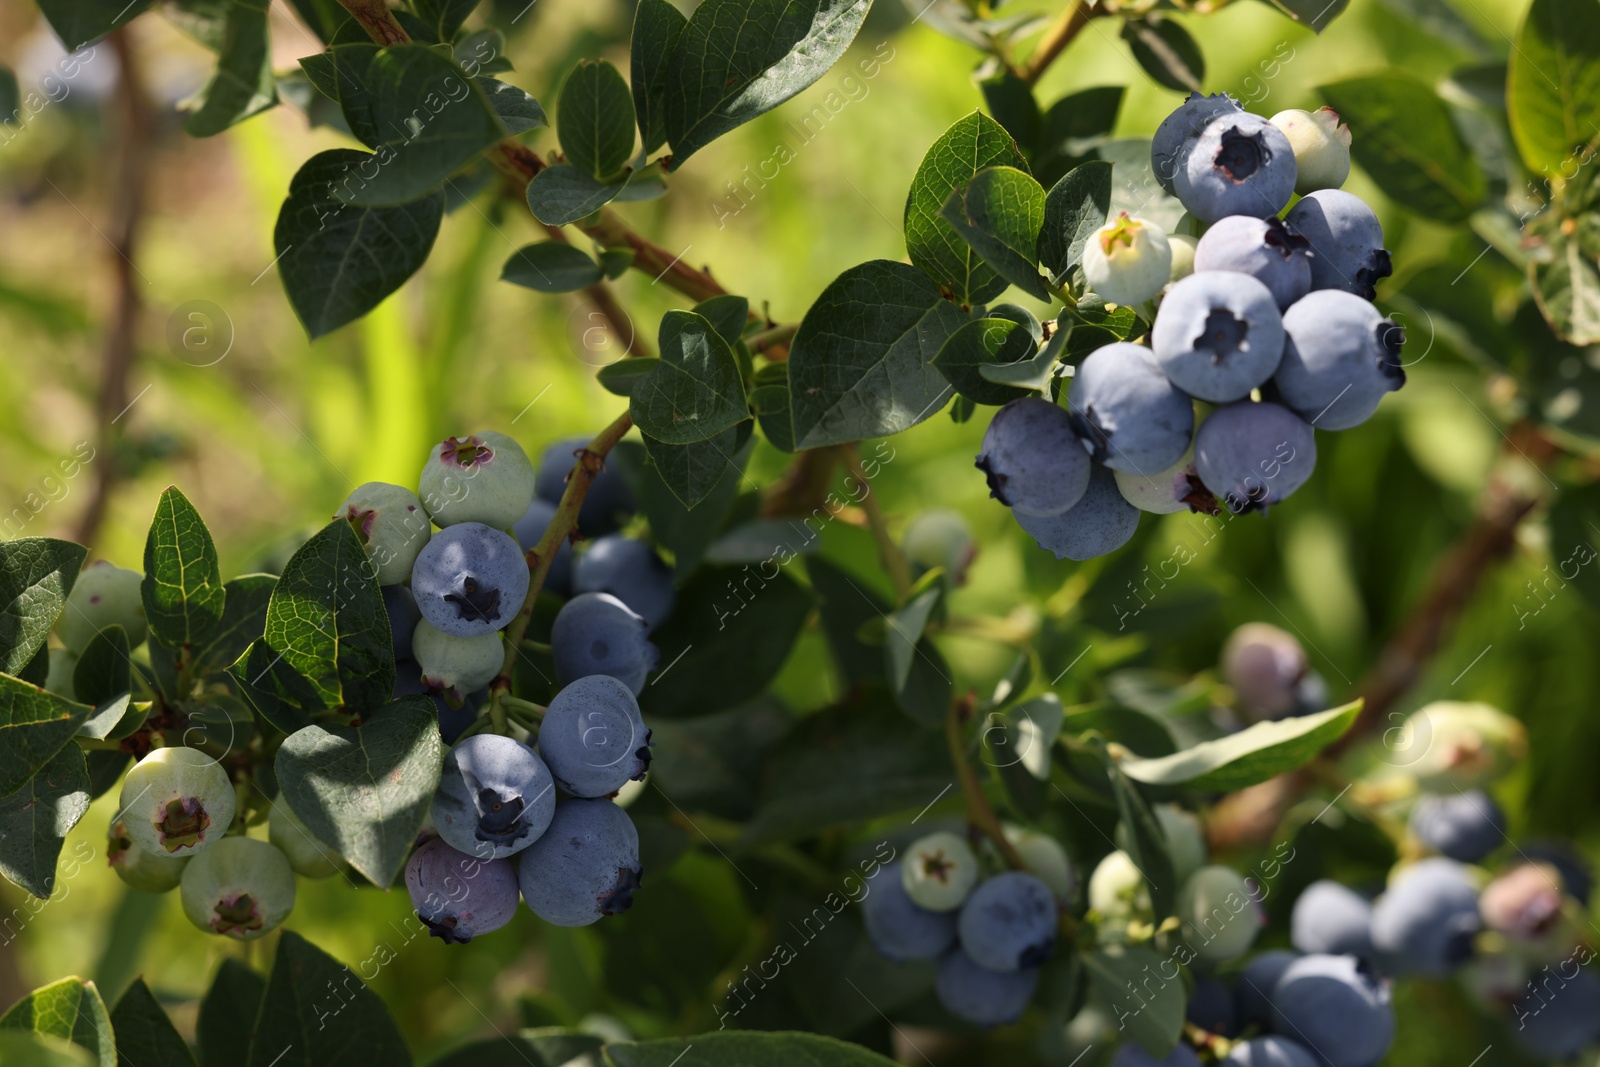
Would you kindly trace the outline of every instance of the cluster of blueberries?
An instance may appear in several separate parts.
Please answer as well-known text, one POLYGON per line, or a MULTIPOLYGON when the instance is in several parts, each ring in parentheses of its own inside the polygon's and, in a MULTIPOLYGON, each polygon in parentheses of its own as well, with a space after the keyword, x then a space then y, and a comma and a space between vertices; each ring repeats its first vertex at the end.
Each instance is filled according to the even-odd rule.
POLYGON ((1106 302, 1141 309, 1152 327, 1141 343, 1113 342, 1090 353, 1074 371, 1064 407, 1036 396, 1012 401, 995 413, 977 458, 992 491, 1040 546, 1063 558, 1082 560, 1110 553, 1131 539, 1141 513, 1261 511, 1286 499, 1310 478, 1317 454, 1313 429, 1338 430, 1360 425, 1405 378, 1400 357, 1405 332, 1373 306, 1376 282, 1392 272, 1378 217, 1361 199, 1340 189, 1349 172, 1349 132, 1330 109, 1284 111, 1269 120, 1245 111, 1226 94, 1193 95, 1162 122, 1151 143, 1156 180, 1189 212, 1175 234, 1125 212, 1095 233, 1085 245, 1082 268, 1087 287, 1106 302))

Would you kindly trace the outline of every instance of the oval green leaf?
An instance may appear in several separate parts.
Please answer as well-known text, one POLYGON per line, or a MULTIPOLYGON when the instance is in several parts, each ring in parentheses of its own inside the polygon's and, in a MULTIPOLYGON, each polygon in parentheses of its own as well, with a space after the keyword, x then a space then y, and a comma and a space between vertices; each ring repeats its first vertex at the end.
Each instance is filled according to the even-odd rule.
POLYGON ((1129 777, 1148 784, 1177 786, 1208 792, 1230 792, 1250 786, 1304 765, 1353 726, 1363 704, 1359 699, 1343 706, 1308 715, 1255 724, 1235 734, 1199 744, 1165 757, 1150 759, 1128 759, 1119 764, 1121 771, 1129 777))

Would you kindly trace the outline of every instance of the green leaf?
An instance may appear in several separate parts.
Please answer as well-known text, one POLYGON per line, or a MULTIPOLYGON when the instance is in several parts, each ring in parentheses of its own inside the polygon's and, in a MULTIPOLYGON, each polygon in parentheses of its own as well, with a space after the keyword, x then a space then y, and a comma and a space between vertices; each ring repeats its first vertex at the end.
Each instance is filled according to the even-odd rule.
MULTIPOLYGON (((104 704, 119 696, 128 694, 132 687, 132 664, 127 634, 120 625, 110 625, 97 632, 79 658, 73 674, 73 692, 77 701, 94 706, 104 704)), ((105 737, 102 733, 91 737, 105 737)))
POLYGON ((871 5, 871 0, 704 0, 694 9, 667 63, 664 120, 675 167, 721 135, 783 103, 817 81, 837 61, 855 37, 871 5))
POLYGON ((1037 146, 1032 156, 1031 171, 1041 184, 1050 187, 1073 168, 1095 154, 1099 146, 1109 138, 1115 126, 1124 93, 1122 86, 1101 86, 1078 91, 1058 100, 1045 111, 1037 146))
POLYGON ((180 106, 190 109, 184 120, 185 132, 194 137, 209 137, 276 105, 278 98, 272 64, 268 12, 271 0, 228 0, 223 20, 216 68, 206 85, 180 106))
POLYGON ((1183 1027, 1185 1012, 1185 993, 1181 977, 1166 978, 1168 963, 1165 957, 1148 948, 1107 945, 1082 955, 1094 987, 1119 1027, 1153 1059, 1165 1059, 1176 1046, 1183 1027))
POLYGON ((1155 916, 1159 919, 1174 914, 1179 888, 1164 831, 1140 788, 1127 778, 1110 755, 1102 741, 1096 748, 1111 784, 1121 824, 1129 829, 1127 853, 1144 878, 1155 916))
POLYGON ((443 215, 444 195, 434 192, 408 204, 389 207, 359 207, 347 203, 334 192, 344 181, 357 180, 361 170, 376 163, 377 156, 350 149, 334 149, 312 156, 295 175, 273 232, 279 270, 288 299, 313 340, 367 313, 398 288, 423 264, 432 248, 443 215))
POLYGON ((187 1045, 142 978, 135 978, 114 1007, 110 1017, 115 1036, 119 1067, 194 1067, 195 1059, 187 1045))
POLYGON ((607 60, 582 60, 561 87, 558 102, 558 132, 560 144, 568 163, 601 182, 613 180, 621 174, 632 154, 634 142, 634 111, 630 91, 620 72, 607 60))
POLYGON ((263 634, 268 606, 278 578, 269 574, 246 574, 226 581, 223 586, 226 596, 223 614, 217 631, 198 656, 196 674, 201 677, 224 670, 235 662, 263 634))
POLYGON ((62 611, 87 554, 83 546, 51 538, 29 537, 0 542, 0 673, 16 675, 23 671, 45 645, 51 628, 62 611))
MULTIPOLYGON (((696 508, 727 479, 736 491, 739 477, 735 464, 752 432, 752 420, 747 419, 705 440, 685 445, 666 444, 643 434, 644 447, 659 477, 685 511, 696 508), (735 468, 732 479, 726 477, 730 468, 735 468)), ((704 529, 705 519, 697 515, 695 524, 708 534, 715 531, 704 529)))
POLYGON ((474 1042, 456 1048, 431 1063, 429 1067, 603 1067, 600 1050, 604 1040, 591 1034, 556 1028, 524 1030, 474 1042))
POLYGON ((1041 300, 1050 300, 1050 293, 1038 271, 1036 250, 1044 218, 1045 192, 1030 175, 1009 166, 983 169, 968 184, 953 191, 941 210, 941 216, 1002 278, 1041 300))
POLYGON ((513 135, 519 134, 548 125, 548 120, 543 108, 533 96, 517 86, 493 78, 480 76, 474 80, 505 128, 513 135))
POLYGON ((478 4, 478 0, 414 0, 414 5, 417 15, 435 29, 438 40, 449 42, 478 4))
POLYGON ((679 1060, 685 1061, 679 1067, 688 1067, 692 1058, 693 1067, 768 1067, 775 1064, 784 1067, 892 1067, 894 1062, 859 1045, 816 1034, 780 1031, 760 1032, 719 1031, 685 1038, 668 1038, 640 1042, 607 1044, 604 1051, 609 1062, 616 1067, 670 1067, 679 1060), (692 1057, 685 1058, 690 1049, 694 1049, 692 1057))
POLYGON ((126 691, 96 703, 93 712, 78 729, 79 736, 98 740, 107 738, 118 739, 129 736, 141 726, 149 714, 149 704, 145 702, 134 704, 131 699, 131 692, 126 691))
POLYGON ((264 977, 236 958, 224 956, 208 989, 200 1003, 196 1032, 201 1067, 236 1067, 248 1061, 252 1025, 259 1014, 267 983, 264 977))
POLYGON ((793 453, 797 450, 794 438, 792 405, 789 387, 786 380, 781 383, 762 385, 751 390, 747 398, 753 413, 757 418, 763 435, 774 448, 786 453, 793 453))
POLYGON ((622 359, 601 368, 596 377, 600 385, 615 395, 629 397, 640 380, 652 374, 659 360, 654 357, 635 357, 622 359))
POLYGON ((1183 92, 1201 92, 1205 74, 1204 58, 1197 43, 1176 20, 1158 13, 1153 13, 1145 18, 1124 20, 1121 34, 1141 68, 1155 81, 1166 88, 1183 92))
POLYGON ((964 318, 922 273, 904 264, 876 259, 847 270, 830 284, 806 313, 790 346, 789 371, 794 438, 798 448, 807 449, 901 432, 935 413, 952 394, 949 385, 932 365, 934 356, 964 318))
POLYGON ((388 887, 399 872, 424 821, 439 778, 443 755, 435 707, 427 697, 404 697, 368 717, 359 728, 307 726, 283 740, 274 764, 282 795, 314 835, 339 851, 357 871, 379 887, 388 887))
POLYGON ((1233 792, 1305 765, 1323 749, 1338 739, 1354 724, 1362 705, 1360 700, 1310 715, 1257 723, 1240 732, 1199 744, 1162 758, 1124 760, 1119 766, 1128 777, 1153 785, 1181 785, 1189 789, 1210 792, 1233 792))
POLYGON ((981 79, 979 85, 990 114, 1007 130, 1019 145, 1032 146, 1038 142, 1043 119, 1030 84, 1008 68, 981 79))
POLYGON ((1046 195, 1044 219, 1039 235, 1038 258, 1055 281, 1060 282, 1081 260, 1084 247, 1095 231, 1105 224, 1110 209, 1113 167, 1108 161, 1091 161, 1075 168, 1059 180, 1046 195))
POLYGON ((886 616, 886 638, 885 643, 886 671, 892 688, 898 692, 905 689, 917 651, 917 646, 942 595, 942 587, 934 586, 914 597, 904 605, 886 616))
POLYGON ((63 748, 20 789, 0 798, 0 874, 37 898, 50 898, 54 887, 57 863, 65 836, 87 812, 90 801, 90 782, 82 751, 71 743, 63 748))
POLYGON ((1387 196, 1417 214, 1446 223, 1460 223, 1469 217, 1483 202, 1488 192, 1484 174, 1454 123, 1449 109, 1431 88, 1408 75, 1388 74, 1344 81, 1321 87, 1322 96, 1356 132, 1351 145, 1352 156, 1387 196))
POLYGON ((935 357, 934 364, 959 393, 977 403, 995 405, 1003 404, 1022 395, 1016 387, 992 381, 981 372, 986 368, 1029 365, 1038 348, 1026 327, 1009 319, 985 318, 970 321, 953 333, 935 357))
POLYGON ((642 433, 666 444, 686 445, 713 437, 750 417, 739 369, 733 350, 707 319, 691 312, 669 311, 662 319, 659 336, 660 359, 649 374, 634 384, 629 410, 642 433))
POLYGON ((625 182, 601 183, 573 165, 561 164, 547 167, 537 173, 529 184, 526 196, 530 209, 539 221, 548 225, 564 225, 576 222, 595 212, 618 196, 624 187, 625 182))
POLYGON ((771 700, 760 700, 709 714, 697 714, 689 718, 665 718, 656 712, 651 722, 655 747, 650 771, 654 785, 686 811, 702 811, 724 818, 744 820, 752 813, 767 760, 793 725, 793 717, 771 700))
MULTIPOLYGON (((67 51, 72 53, 132 20, 150 7, 154 0, 40 0, 39 8, 67 51)), ((56 72, 64 79, 69 80, 75 77, 86 59, 69 57, 56 72), (73 64, 70 71, 66 65, 69 61, 73 64)))
POLYGON ((708 320, 719 335, 732 347, 736 347, 742 339, 743 331, 749 320, 749 302, 746 297, 735 294, 726 294, 708 299, 695 306, 692 311, 708 320))
POLYGON ((1027 165, 1010 134, 992 118, 975 111, 948 128, 929 149, 912 181, 904 212, 904 231, 911 262, 923 271, 955 302, 968 306, 992 299, 1006 289, 1006 279, 990 266, 940 214, 951 194, 971 181, 980 170, 1003 165, 1026 172, 1027 165))
POLYGON ((670 62, 688 20, 669 0, 639 0, 632 31, 631 72, 633 101, 644 152, 648 155, 663 145, 667 139, 665 111, 670 62))
POLYGON ((1507 88, 1507 112, 1514 139, 1529 170, 1569 179, 1600 136, 1600 4, 1593 0, 1533 0, 1511 50, 1507 88))
MULTIPOLYGON (((652 539, 673 554, 680 579, 695 568, 720 530, 745 483, 741 474, 752 450, 748 425, 743 425, 712 439, 727 457, 721 479, 717 481, 713 490, 691 509, 684 504, 667 480, 668 473, 658 469, 650 443, 622 442, 610 457, 625 479, 639 509, 648 521, 652 539)), ((695 452, 698 464, 710 464, 698 451, 699 446, 667 446, 657 444, 653 447, 671 456, 695 452)), ((710 477, 703 469, 693 474, 692 478, 710 477)))
POLYGON ((343 1067, 356 1062, 407 1067, 414 1062, 396 1025, 383 1003, 352 971, 295 933, 286 929, 281 935, 251 1043, 247 1067, 343 1067))
POLYGON ((1543 242, 1542 255, 1530 260, 1529 273, 1540 310, 1557 336, 1573 345, 1591 345, 1600 342, 1600 223, 1593 214, 1569 220, 1574 228, 1569 233, 1557 226, 1538 226, 1536 230, 1543 242))
POLYGON ((75 703, 8 676, 0 675, 0 798, 14 793, 54 758, 71 740, 92 710, 87 706, 75 703))
POLYGON ((576 291, 599 282, 603 276, 600 266, 584 251, 566 242, 551 240, 527 245, 515 252, 506 262, 502 270, 502 280, 541 292, 556 293, 576 291))
POLYGON ((49 1035, 17 1030, 0 1030, 0 1062, 15 1067, 94 1067, 99 1061, 78 1045, 49 1035))
POLYGON ((34 990, 7 1010, 0 1018, 0 1029, 15 1029, 39 1033, 70 1041, 93 1053, 101 1067, 116 1067, 117 1057, 113 1042, 111 1025, 105 1005, 94 983, 75 977, 68 977, 34 990))
POLYGON ((202 648, 217 631, 224 611, 225 597, 215 546, 205 523, 189 500, 175 487, 168 487, 161 496, 147 536, 141 592, 152 637, 165 648, 178 654, 202 648))

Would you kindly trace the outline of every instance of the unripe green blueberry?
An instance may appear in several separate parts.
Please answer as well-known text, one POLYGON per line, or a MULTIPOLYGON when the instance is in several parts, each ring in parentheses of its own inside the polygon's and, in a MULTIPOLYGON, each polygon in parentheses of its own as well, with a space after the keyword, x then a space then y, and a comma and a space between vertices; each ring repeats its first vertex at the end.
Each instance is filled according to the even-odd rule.
POLYGON ((1347 179, 1351 163, 1351 134, 1348 126, 1340 123, 1338 114, 1324 105, 1313 112, 1297 109, 1284 110, 1269 119, 1288 139, 1295 157, 1297 172, 1294 192, 1303 195, 1321 189, 1339 189, 1347 179))
POLYGON ((445 633, 421 619, 414 630, 412 645, 413 655, 421 669, 423 685, 427 689, 440 691, 450 699, 460 702, 467 694, 487 686, 499 673, 504 660, 505 646, 498 631, 467 637, 457 637, 445 633))
POLYGON ((418 496, 402 486, 379 482, 369 482, 357 487, 338 508, 334 518, 347 518, 372 561, 379 585, 394 585, 408 580, 418 554, 431 538, 431 519, 418 496))
POLYGON ((274 844, 234 835, 218 841, 214 847, 192 859, 184 870, 179 895, 185 915, 198 929, 243 940, 257 939, 279 926, 293 909, 296 890, 294 874, 287 857, 274 844))
POLYGON ((1184 234, 1169 234, 1167 239, 1170 251, 1170 259, 1169 282, 1175 282, 1193 273, 1195 252, 1198 242, 1195 236, 1184 234))
POLYGON ((119 819, 113 823, 108 832, 107 852, 109 864, 121 880, 131 888, 147 893, 161 893, 177 888, 190 856, 170 856, 160 853, 153 853, 134 842, 127 832, 125 823, 119 819))
POLYGON ((1088 902, 1090 907, 1107 919, 1124 921, 1136 918, 1148 918, 1152 908, 1144 877, 1127 853, 1119 849, 1106 855, 1095 868, 1088 883, 1088 902))
POLYGON ((964 903, 978 882, 981 873, 976 855, 962 837, 946 831, 939 831, 920 838, 909 847, 900 872, 903 887, 913 903, 928 910, 938 912, 954 911, 964 903))
POLYGON ((74 675, 79 659, 77 655, 64 648, 51 648, 49 652, 48 671, 44 687, 48 691, 69 700, 76 701, 74 675))
POLYGON ((1082 269, 1090 289, 1109 303, 1120 305, 1137 305, 1155 297, 1170 279, 1172 254, 1166 234, 1155 223, 1121 212, 1116 219, 1099 229, 1084 246, 1082 269))
POLYGON ((1526 753, 1527 739, 1524 725, 1490 705, 1472 702, 1436 701, 1412 713, 1402 723, 1381 735, 1386 761, 1410 771, 1424 790, 1439 793, 1482 787, 1509 770, 1526 753))
POLYGON ((965 582, 966 573, 977 551, 974 535, 965 518, 953 510, 937 508, 921 512, 912 519, 903 535, 902 546, 909 561, 923 572, 938 567, 944 568, 955 585, 965 582))
POLYGON ((534 496, 536 479, 534 467, 519 444, 503 434, 486 431, 459 438, 451 436, 433 448, 419 478, 419 496, 435 523, 442 527, 464 522, 478 522, 502 531, 510 528, 525 515, 534 496))
POLYGON ((1052 836, 1025 828, 1008 824, 1002 827, 1006 838, 1021 857, 1030 872, 1047 885, 1060 903, 1069 904, 1074 893, 1076 880, 1074 869, 1062 845, 1052 836))
POLYGON ((280 795, 271 805, 268 823, 268 840, 284 854, 295 873, 308 878, 319 879, 332 876, 340 871, 340 859, 338 853, 317 838, 290 806, 286 799, 280 795))
POLYGON ((143 573, 118 567, 102 559, 91 565, 78 576, 56 625, 56 630, 67 649, 80 656, 99 630, 111 625, 123 626, 131 647, 137 647, 147 636, 148 626, 141 590, 143 573))
MULTIPOLYGON (((1176 878, 1181 882, 1205 864, 1207 853, 1203 830, 1197 817, 1176 805, 1162 804, 1152 808, 1166 839, 1168 854, 1173 866, 1176 878)), ((1125 823, 1119 823, 1114 836, 1119 847, 1126 851, 1132 842, 1125 823)))
POLYGON ((120 811, 130 839, 143 849, 161 855, 193 855, 202 853, 220 841, 233 821, 236 808, 235 790, 224 767, 205 753, 181 746, 154 749, 126 774, 120 796, 120 811))
POLYGON ((1178 910, 1184 938, 1203 960, 1221 962, 1237 958, 1247 952, 1261 927, 1261 915, 1250 887, 1239 873, 1224 865, 1203 866, 1191 875, 1185 883, 1179 899, 1178 910))
POLYGON ((1157 514, 1170 514, 1214 507, 1216 502, 1200 481, 1191 445, 1177 461, 1164 470, 1152 473, 1118 470, 1112 471, 1120 493, 1126 501, 1142 511, 1157 514))

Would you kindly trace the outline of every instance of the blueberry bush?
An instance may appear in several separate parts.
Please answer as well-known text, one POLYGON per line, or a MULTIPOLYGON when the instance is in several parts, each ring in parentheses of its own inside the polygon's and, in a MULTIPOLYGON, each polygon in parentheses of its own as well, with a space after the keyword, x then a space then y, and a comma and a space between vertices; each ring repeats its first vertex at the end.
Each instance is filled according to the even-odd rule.
POLYGON ((42 0, 0 18, 17 43, 0 42, 0 345, 6 346, 0 617, 0 1063, 145 1067, 406 1064, 660 1065, 967 1063, 1295 1067, 1567 1063, 1600 1050, 1593 860, 1600 836, 1596 559, 1600 548, 1600 0, 1529 0, 1484 13, 1468 0, 616 0, 591 6, 474 0, 42 0), (46 235, 67 217, 112 275, 103 300, 63 296, 80 271, 46 235), (109 204, 103 230, 76 199, 109 204))

